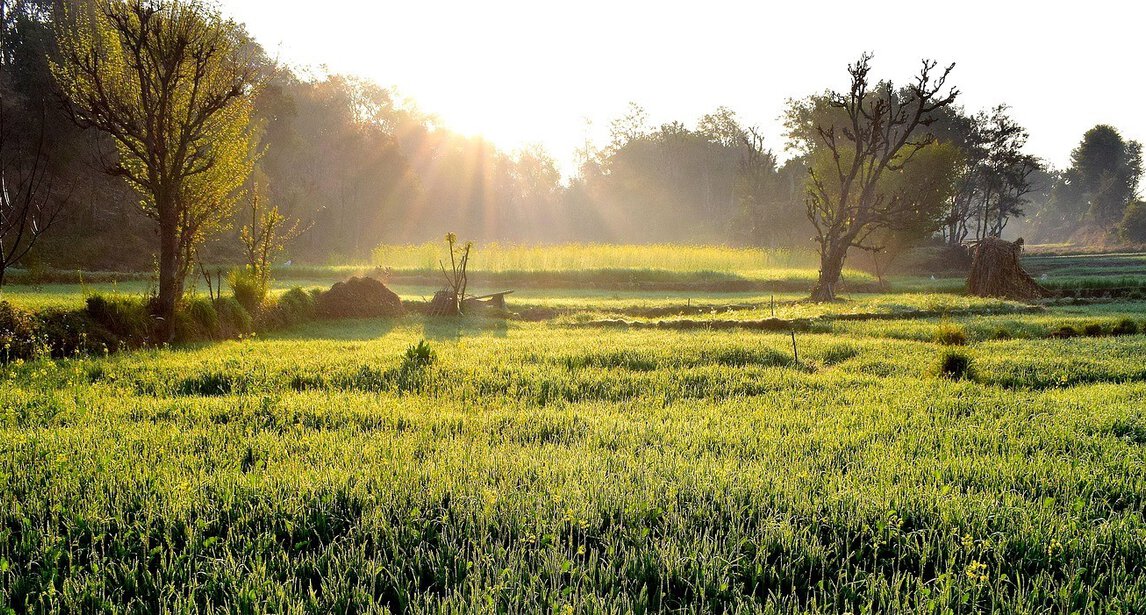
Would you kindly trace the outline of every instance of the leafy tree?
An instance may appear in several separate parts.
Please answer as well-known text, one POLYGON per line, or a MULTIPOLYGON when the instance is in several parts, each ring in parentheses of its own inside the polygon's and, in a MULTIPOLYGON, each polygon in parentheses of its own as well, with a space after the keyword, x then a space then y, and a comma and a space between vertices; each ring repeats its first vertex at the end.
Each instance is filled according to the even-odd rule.
POLYGON ((885 177, 908 166, 919 152, 934 142, 932 134, 918 132, 934 122, 938 111, 952 104, 958 92, 952 88, 943 94, 953 64, 935 76, 936 62, 924 61, 916 80, 900 93, 888 82, 872 84, 869 77, 871 54, 863 54, 857 63, 848 66, 852 85, 847 93, 829 92, 826 97, 792 103, 788 116, 789 135, 810 157, 807 191, 807 216, 814 227, 821 258, 819 278, 812 292, 812 299, 820 301, 834 301, 836 288, 848 251, 853 247, 871 249, 877 247, 865 242, 881 229, 894 229, 925 214, 916 210, 920 200, 906 198, 886 182, 885 177))
POLYGON ((1118 230, 1121 238, 1125 241, 1141 244, 1146 243, 1146 202, 1139 200, 1135 200, 1126 207, 1124 215, 1118 226, 1118 230))
POLYGON ((80 127, 97 129, 113 138, 119 158, 108 171, 123 178, 143 197, 142 208, 159 226, 159 294, 156 306, 164 339, 172 338, 175 312, 196 246, 228 218, 253 165, 254 136, 250 126, 252 102, 259 85, 256 59, 243 31, 196 0, 95 0, 93 11, 70 11, 64 16, 68 27, 59 35, 60 59, 52 69, 67 97, 72 118, 80 127))
POLYGON ((976 240, 999 236, 1010 220, 1023 215, 1028 195, 1035 187, 1032 179, 1043 167, 1035 157, 1022 153, 1028 138, 1028 132, 1010 117, 1004 104, 987 111, 979 112, 960 125, 964 133, 955 138, 961 145, 964 163, 951 204, 941 229, 944 239, 951 244, 960 244, 970 237, 976 240))
POLYGON ((1068 172, 1068 182, 1077 183, 1077 189, 1085 195, 1085 217, 1106 229, 1121 219, 1125 208, 1136 197, 1138 184, 1142 175, 1142 147, 1137 141, 1125 141, 1116 129, 1108 125, 1098 125, 1086 132, 1080 144, 1071 154, 1072 167, 1068 172))

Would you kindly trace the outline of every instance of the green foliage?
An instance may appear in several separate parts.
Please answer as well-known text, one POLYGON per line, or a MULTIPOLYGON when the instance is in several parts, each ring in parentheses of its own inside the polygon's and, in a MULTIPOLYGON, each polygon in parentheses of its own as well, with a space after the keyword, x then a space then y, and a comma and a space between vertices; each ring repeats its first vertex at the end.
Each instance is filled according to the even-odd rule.
POLYGON ((0 301, 0 363, 6 363, 18 359, 25 359, 33 357, 41 345, 37 339, 32 315, 28 312, 13 305, 6 301, 0 301))
POLYGON ((315 306, 315 300, 313 295, 298 287, 291 289, 278 298, 276 306, 288 324, 296 324, 308 320, 314 316, 315 306))
POLYGON ((1050 335, 1053 337, 1062 339, 1066 339, 1079 336, 1079 332, 1075 327, 1068 325, 1063 325, 1050 335))
POLYGON ((213 301, 205 297, 193 297, 185 299, 177 317, 176 332, 176 340, 182 342, 216 339, 222 336, 219 318, 213 301))
POLYGON ((136 298, 120 297, 108 297, 96 294, 86 298, 85 312, 92 321, 115 338, 119 339, 132 346, 141 345, 155 339, 156 322, 152 316, 147 302, 136 298))
POLYGON ((419 369, 430 366, 434 363, 436 356, 430 345, 423 339, 416 344, 408 347, 403 357, 403 368, 414 369, 419 369))
POLYGON ((234 298, 248 312, 252 314, 258 313, 266 300, 267 288, 257 272, 248 267, 231 269, 227 275, 227 282, 232 292, 234 298))
POLYGON ((251 333, 254 327, 254 319, 242 304, 233 297, 223 297, 216 300, 215 308, 223 337, 231 338, 251 333))
POLYGON ((1105 335, 1107 332, 1105 327, 1100 323, 1087 323, 1083 329, 1083 335, 1091 337, 1096 337, 1105 335))
POLYGON ((1136 199, 1129 203, 1126 207, 1122 218, 1118 226, 1118 231, 1121 238, 1125 241, 1135 243, 1146 243, 1146 202, 1136 199))

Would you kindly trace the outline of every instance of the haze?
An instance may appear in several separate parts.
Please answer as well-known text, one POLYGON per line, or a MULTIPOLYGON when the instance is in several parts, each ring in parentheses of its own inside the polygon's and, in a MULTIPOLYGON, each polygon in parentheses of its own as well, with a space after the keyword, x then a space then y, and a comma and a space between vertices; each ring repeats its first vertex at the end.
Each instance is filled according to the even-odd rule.
POLYGON ((953 79, 963 93, 959 102, 970 111, 1004 102, 1012 106, 1014 118, 1030 130, 1029 152, 1062 169, 1083 132, 1098 123, 1115 124, 1129 139, 1146 140, 1146 119, 1130 101, 1141 99, 1146 90, 1128 61, 1139 54, 1142 10, 1128 3, 962 2, 874 10, 856 3, 824 2, 771 5, 733 2, 685 3, 627 2, 456 2, 432 1, 397 3, 351 0, 338 3, 339 10, 317 10, 312 2, 273 0, 221 0, 222 11, 240 21, 280 60, 292 65, 359 75, 393 87, 458 132, 483 135, 506 149, 540 142, 569 171, 574 150, 585 141, 587 119, 598 142, 603 139, 610 119, 622 113, 630 100, 644 106, 654 124, 674 120, 689 122, 723 104, 734 109, 745 123, 763 127, 774 150, 783 150, 780 116, 786 99, 846 86, 845 66, 865 50, 875 51, 877 74, 900 82, 910 77, 922 57, 958 63, 953 79))

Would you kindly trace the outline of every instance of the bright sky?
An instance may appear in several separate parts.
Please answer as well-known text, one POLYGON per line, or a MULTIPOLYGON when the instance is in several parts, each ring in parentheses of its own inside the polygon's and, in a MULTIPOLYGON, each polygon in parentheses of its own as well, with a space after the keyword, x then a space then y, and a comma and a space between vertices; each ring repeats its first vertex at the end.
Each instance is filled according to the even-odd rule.
POLYGON ((1125 137, 1146 142, 1146 86, 1141 74, 1143 9, 1126 0, 1053 1, 979 0, 888 4, 830 0, 773 2, 712 0, 691 2, 602 0, 406 0, 402 3, 382 0, 219 0, 224 12, 243 22, 268 51, 284 62, 366 77, 400 92, 459 132, 484 135, 507 150, 539 142, 568 169, 575 149, 584 143, 588 118, 598 143, 604 142, 609 120, 623 113, 631 100, 646 108, 653 125, 676 119, 689 124, 722 104, 736 111, 744 124, 762 126, 774 150, 783 150, 780 117, 787 99, 847 85, 846 65, 866 49, 875 52, 874 75, 904 84, 916 71, 922 57, 957 63, 952 79, 962 92, 958 101, 971 111, 1005 102, 1031 134, 1028 151, 1062 168, 1085 130, 1098 123, 1112 123, 1125 137))

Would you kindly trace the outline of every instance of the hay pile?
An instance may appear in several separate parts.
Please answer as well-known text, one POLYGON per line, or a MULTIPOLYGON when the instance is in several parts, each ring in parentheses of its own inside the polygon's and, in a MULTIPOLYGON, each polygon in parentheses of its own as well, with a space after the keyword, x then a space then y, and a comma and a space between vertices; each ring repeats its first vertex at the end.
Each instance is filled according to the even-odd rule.
POLYGON ((982 297, 1004 298, 1021 301, 1029 301, 1049 296, 1051 294, 1022 269, 1020 261, 1023 243, 1021 238, 1013 243, 997 238, 988 238, 974 244, 972 250, 973 257, 968 285, 971 294, 982 297))
POLYGON ((354 277, 344 282, 338 282, 318 296, 315 303, 316 312, 321 316, 329 318, 365 317, 389 317, 402 315, 405 310, 399 297, 378 280, 367 277, 354 277))

